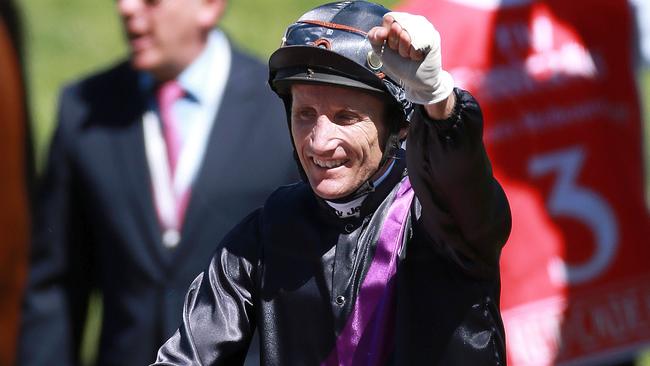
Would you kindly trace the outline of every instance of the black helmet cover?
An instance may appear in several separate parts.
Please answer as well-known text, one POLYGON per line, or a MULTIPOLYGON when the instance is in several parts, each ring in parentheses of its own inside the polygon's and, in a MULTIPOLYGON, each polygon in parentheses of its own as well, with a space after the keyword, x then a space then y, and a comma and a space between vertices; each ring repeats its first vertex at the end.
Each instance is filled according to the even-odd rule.
POLYGON ((290 85, 297 82, 306 82, 331 84, 361 89, 382 94, 390 100, 400 112, 400 121, 388 121, 396 125, 390 130, 397 130, 409 121, 412 110, 412 104, 406 99, 404 89, 396 82, 387 77, 381 70, 381 58, 374 52, 366 34, 374 27, 382 25, 383 15, 390 11, 383 6, 364 1, 342 1, 322 5, 304 14, 293 24, 288 27, 283 38, 281 47, 272 54, 269 60, 269 85, 283 99, 290 94, 290 85))

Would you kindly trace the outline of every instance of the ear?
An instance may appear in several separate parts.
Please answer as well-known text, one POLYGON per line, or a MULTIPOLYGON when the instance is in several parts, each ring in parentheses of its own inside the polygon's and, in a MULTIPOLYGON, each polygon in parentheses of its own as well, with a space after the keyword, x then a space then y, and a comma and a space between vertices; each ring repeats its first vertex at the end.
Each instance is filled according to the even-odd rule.
POLYGON ((219 22, 225 11, 227 3, 227 0, 199 0, 201 3, 201 11, 197 15, 199 24, 206 29, 211 29, 219 22))

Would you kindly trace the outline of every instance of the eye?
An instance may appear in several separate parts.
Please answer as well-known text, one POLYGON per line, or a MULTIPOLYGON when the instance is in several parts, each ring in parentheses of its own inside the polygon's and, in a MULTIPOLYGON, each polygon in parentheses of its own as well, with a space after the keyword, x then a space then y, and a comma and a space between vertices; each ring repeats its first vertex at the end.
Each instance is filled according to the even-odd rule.
POLYGON ((292 111, 292 118, 293 120, 302 121, 310 121, 315 119, 316 117, 316 111, 311 108, 298 108, 292 111))
POLYGON ((335 120, 337 124, 347 125, 348 124, 353 124, 357 122, 361 119, 359 115, 356 113, 349 111, 341 111, 343 112, 338 112, 335 116, 335 120))
POLYGON ((144 4, 148 6, 155 6, 159 5, 162 1, 163 0, 143 0, 144 4))

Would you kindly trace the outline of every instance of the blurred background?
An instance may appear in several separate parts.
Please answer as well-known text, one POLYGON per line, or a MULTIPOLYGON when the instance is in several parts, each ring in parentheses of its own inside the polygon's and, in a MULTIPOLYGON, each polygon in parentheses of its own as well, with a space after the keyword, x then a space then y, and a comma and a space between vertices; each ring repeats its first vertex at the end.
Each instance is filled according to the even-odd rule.
MULTIPOLYGON (((28 100, 31 111, 32 131, 37 172, 41 169, 53 128, 57 95, 64 83, 102 68, 108 67, 124 56, 126 51, 114 1, 62 0, 30 0, 17 3, 21 9, 25 39, 25 54, 28 100)), ((307 9, 323 2, 312 0, 277 0, 271 1, 249 0, 231 1, 221 26, 238 45, 264 61, 279 44, 284 28, 307 9)), ((648 178, 650 129, 648 119, 650 104, 650 69, 646 67, 638 76, 641 107, 644 111, 645 159, 645 174, 648 178)), ((94 358, 98 333, 98 321, 101 308, 95 294, 86 329, 86 335, 82 353, 85 365, 91 365, 94 358)), ((646 355, 639 358, 637 365, 650 366, 650 358, 646 355)), ((382 1, 388 7, 395 5, 398 1, 382 1)))
MULTIPOLYGON (((113 64, 126 54, 122 31, 113 1, 61 0, 31 0, 17 2, 22 9, 26 39, 26 55, 29 98, 33 113, 34 134, 38 163, 40 168, 54 122, 57 96, 60 88, 64 83, 113 64)), ((220 25, 239 46, 265 61, 273 50, 278 47, 285 28, 307 9, 323 3, 322 1, 306 0, 277 0, 271 1, 251 0, 229 1, 225 16, 220 25)), ((383 1, 384 6, 392 7, 397 1, 383 1)))

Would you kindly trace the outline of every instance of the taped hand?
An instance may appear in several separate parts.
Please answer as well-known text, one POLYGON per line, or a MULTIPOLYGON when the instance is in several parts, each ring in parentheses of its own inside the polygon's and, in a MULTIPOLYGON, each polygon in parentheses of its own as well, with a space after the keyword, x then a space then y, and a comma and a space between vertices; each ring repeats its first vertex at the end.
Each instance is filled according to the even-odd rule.
POLYGON ((383 65, 381 70, 386 73, 389 77, 402 84, 406 92, 406 97, 413 103, 425 105, 437 103, 446 99, 453 92, 454 82, 452 76, 442 69, 440 39, 440 35, 434 27, 425 17, 401 12, 390 12, 384 15, 383 24, 370 30, 368 36, 375 53, 381 57, 383 65))

